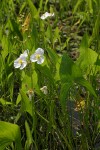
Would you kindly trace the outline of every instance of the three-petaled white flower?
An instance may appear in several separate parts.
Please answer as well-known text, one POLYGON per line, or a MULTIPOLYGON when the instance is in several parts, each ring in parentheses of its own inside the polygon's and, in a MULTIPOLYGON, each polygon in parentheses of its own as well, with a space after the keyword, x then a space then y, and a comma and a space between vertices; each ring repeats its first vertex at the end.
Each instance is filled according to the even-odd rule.
POLYGON ((39 89, 46 95, 48 94, 48 91, 47 86, 43 86, 43 87, 39 89))
POLYGON ((37 62, 37 64, 42 64, 44 61, 44 55, 43 57, 44 53, 44 50, 42 48, 38 48, 33 55, 30 56, 31 63, 32 62, 37 62))
POLYGON ((54 16, 54 13, 50 13, 46 12, 40 17, 43 21, 44 20, 48 17, 54 16))
POLYGON ((25 50, 24 53, 19 56, 19 58, 17 58, 14 62, 14 67, 16 68, 20 68, 20 70, 21 70, 26 67, 27 63, 26 59, 28 55, 29 51, 30 50, 25 50))

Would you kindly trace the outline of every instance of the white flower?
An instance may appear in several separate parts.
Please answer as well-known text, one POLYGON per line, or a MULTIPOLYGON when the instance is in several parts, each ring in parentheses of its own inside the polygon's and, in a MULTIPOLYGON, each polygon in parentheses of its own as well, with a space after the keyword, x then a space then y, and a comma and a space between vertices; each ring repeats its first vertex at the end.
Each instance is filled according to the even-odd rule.
POLYGON ((34 91, 31 89, 27 91, 27 94, 30 100, 32 100, 32 98, 34 95, 34 91))
POLYGON ((47 86, 43 86, 43 87, 39 89, 46 95, 48 94, 48 91, 47 86))
POLYGON ((20 55, 20 57, 23 56, 24 57, 28 57, 29 52, 28 48, 27 50, 25 50, 23 54, 20 55))
POLYGON ((32 62, 37 62, 37 64, 42 64, 44 62, 44 58, 43 53, 44 55, 44 50, 42 48, 38 48, 33 55, 30 56, 31 63, 32 62))
POLYGON ((26 58, 25 57, 21 57, 21 56, 15 60, 14 63, 14 67, 16 68, 20 68, 20 70, 21 70, 26 67, 27 63, 26 58))
POLYGON ((50 13, 46 12, 40 17, 43 21, 44 20, 48 17, 54 16, 54 13, 50 13))
POLYGON ((25 50, 24 53, 19 56, 19 58, 17 58, 14 62, 14 67, 16 68, 20 68, 20 70, 21 70, 26 67, 27 63, 26 58, 28 56, 29 50, 25 50))

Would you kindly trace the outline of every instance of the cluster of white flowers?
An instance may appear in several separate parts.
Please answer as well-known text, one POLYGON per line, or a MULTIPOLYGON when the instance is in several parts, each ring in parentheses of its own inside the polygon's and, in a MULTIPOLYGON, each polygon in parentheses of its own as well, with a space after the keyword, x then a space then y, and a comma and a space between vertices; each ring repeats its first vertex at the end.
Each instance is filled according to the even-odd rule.
MULTIPOLYGON (((19 68, 21 70, 26 67, 27 63, 27 59, 29 52, 29 50, 25 50, 24 53, 21 54, 14 62, 14 66, 15 68, 19 68)), ((30 56, 30 61, 33 62, 37 62, 37 64, 42 64, 44 61, 44 50, 42 48, 38 48, 35 52, 35 53, 30 56)), ((32 100, 33 95, 34 97, 34 92, 31 88, 31 90, 29 90, 28 89, 27 94, 30 100, 32 100)), ((43 87, 39 89, 46 95, 48 93, 47 86, 43 86, 43 87)))
MULTIPOLYGON (((14 66, 15 68, 19 68, 20 70, 24 69, 27 65, 28 64, 27 59, 29 52, 28 48, 27 50, 23 51, 25 52, 21 54, 14 62, 14 66)), ((42 64, 44 61, 44 50, 41 48, 37 48, 39 49, 36 49, 35 53, 30 56, 30 61, 33 62, 37 62, 37 64, 42 64)), ((47 19, 46 18, 54 16, 54 13, 51 13, 45 12, 40 18, 43 20, 47 19)), ((32 100, 32 98, 34 95, 34 91, 31 89, 27 91, 27 94, 30 100, 32 100)), ((47 95, 48 93, 48 91, 47 86, 42 86, 44 87, 40 88, 41 92, 43 92, 43 94, 47 95)))
MULTIPOLYGON (((27 63, 27 60, 26 60, 28 56, 29 52, 29 50, 25 50, 24 53, 19 56, 19 58, 17 58, 14 62, 14 67, 16 68, 20 68, 20 70, 21 70, 26 67, 27 63)), ((42 64, 44 61, 44 50, 42 48, 38 48, 35 52, 35 53, 30 56, 30 61, 33 62, 37 62, 37 64, 42 64)))
POLYGON ((43 20, 47 19, 46 18, 54 16, 54 13, 51 13, 45 12, 40 18, 43 20))

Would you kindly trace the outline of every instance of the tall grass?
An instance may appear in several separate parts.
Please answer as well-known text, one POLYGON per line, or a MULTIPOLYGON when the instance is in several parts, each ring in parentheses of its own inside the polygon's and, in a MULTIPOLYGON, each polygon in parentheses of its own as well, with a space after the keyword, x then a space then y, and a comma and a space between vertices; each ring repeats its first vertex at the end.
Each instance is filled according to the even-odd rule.
POLYGON ((33 1, 29 0, 23 1, 24 0, 19 1, 9 0, 6 4, 5 0, 0 2, 0 24, 1 22, 0 36, 0 97, 0 150, 9 150, 13 149, 26 150, 57 150, 80 150, 99 149, 100 127, 100 111, 99 107, 100 95, 100 87, 99 83, 100 77, 100 46, 99 42, 100 24, 100 14, 99 7, 100 5, 99 0, 66 0, 47 0, 44 2, 43 0, 33 1), (28 64, 22 69, 14 67, 15 60, 20 57, 27 49, 28 57, 24 56, 24 60, 28 64), (34 53, 35 55, 38 48, 42 48, 44 51, 43 57, 41 54, 37 55, 35 62, 31 62, 30 58, 34 53), (55 13, 42 21, 41 16, 46 12, 55 13), (44 59, 43 63, 38 64, 38 59, 44 59), (72 53, 74 58, 70 57, 72 53), (75 54, 79 54, 77 58, 75 54), (74 47, 74 54, 73 52, 74 47))

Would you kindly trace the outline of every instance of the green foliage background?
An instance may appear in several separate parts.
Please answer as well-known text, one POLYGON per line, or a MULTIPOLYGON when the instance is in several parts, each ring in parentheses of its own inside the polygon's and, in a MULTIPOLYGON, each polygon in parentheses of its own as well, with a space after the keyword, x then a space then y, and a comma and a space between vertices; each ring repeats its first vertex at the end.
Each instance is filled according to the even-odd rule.
POLYGON ((32 149, 39 150, 63 150, 67 149, 69 150, 94 149, 98 148, 98 140, 100 137, 100 73, 100 4, 99 0, 46 0, 45 2, 42 0, 15 0, 2 0, 0 3, 0 63, 0 127, 0 150, 28 150, 32 149), (39 65, 35 63, 28 62, 28 65, 22 70, 14 68, 14 62, 25 50, 29 49, 29 56, 34 53, 38 47, 44 48, 44 54, 45 60, 43 64, 39 65), (55 14, 54 17, 49 17, 45 20, 41 20, 40 16, 47 11, 55 14), (34 95, 31 102, 27 93, 28 90, 34 90, 34 95), (48 90, 48 94, 46 95, 41 92, 40 87, 47 86, 48 90))

